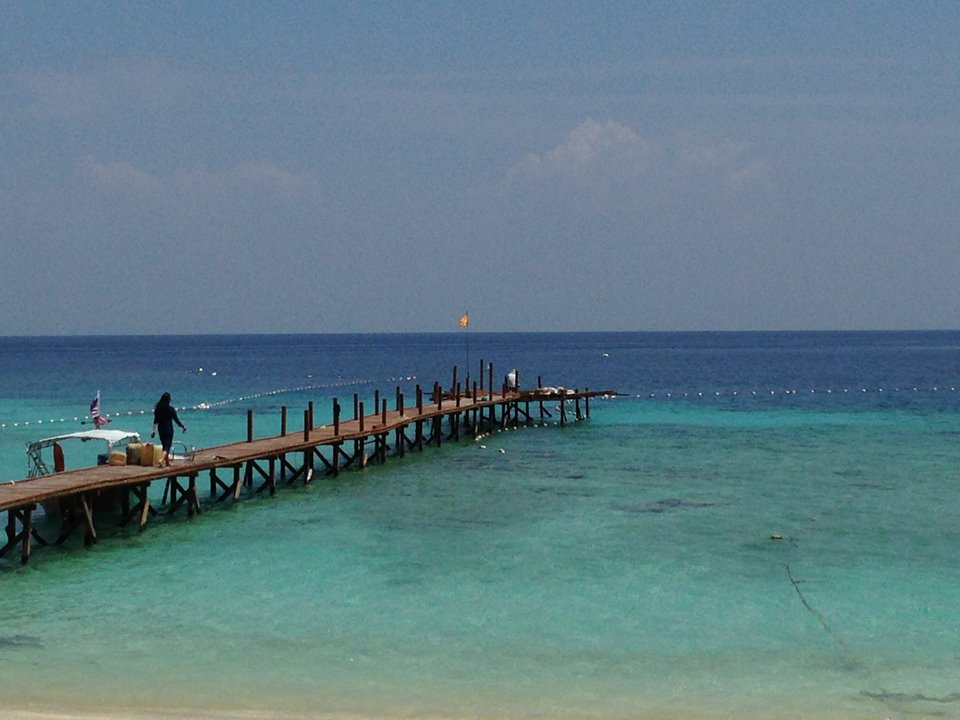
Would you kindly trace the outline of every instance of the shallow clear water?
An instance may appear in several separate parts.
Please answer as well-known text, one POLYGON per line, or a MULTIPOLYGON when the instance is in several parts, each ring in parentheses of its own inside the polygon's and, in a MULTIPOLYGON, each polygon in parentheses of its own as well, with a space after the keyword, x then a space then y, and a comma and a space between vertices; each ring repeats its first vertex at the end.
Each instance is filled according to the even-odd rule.
MULTIPOLYGON (((530 427, 431 450, 266 497, 154 522, 145 533, 106 529, 102 541, 86 551, 75 538, 62 548, 39 548, 26 568, 7 557, 0 562, 0 706, 265 709, 312 714, 343 711, 374 716, 581 717, 960 717, 960 566, 956 561, 958 398, 956 333, 474 336, 470 352, 550 384, 614 387, 630 395, 591 404, 592 420, 567 427, 530 427)), ((381 389, 391 400, 396 378, 445 379, 466 351, 461 335, 183 339, 190 351, 165 352, 181 339, 69 339, 47 355, 49 340, 0 341, 5 389, 23 372, 27 380, 0 400, 2 416, 22 420, 36 407, 70 396, 82 413, 96 383, 108 413, 117 405, 147 408, 165 388, 184 401, 189 440, 205 445, 243 437, 246 407, 256 407, 259 428, 276 427, 279 404, 300 405, 381 389), (94 384, 63 369, 83 366, 82 356, 105 365, 94 384), (100 348, 121 347, 104 360, 100 348)), ((14 447, 29 430, 0 428, 7 478, 19 477, 14 447)), ((134 429, 149 430, 149 417, 131 416, 134 429)))

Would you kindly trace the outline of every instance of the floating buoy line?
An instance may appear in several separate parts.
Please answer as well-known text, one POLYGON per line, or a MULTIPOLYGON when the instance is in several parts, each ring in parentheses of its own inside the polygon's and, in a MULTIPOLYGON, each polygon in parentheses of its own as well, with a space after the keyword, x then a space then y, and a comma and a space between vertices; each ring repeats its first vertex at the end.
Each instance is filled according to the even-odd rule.
MULTIPOLYGON (((415 375, 390 377, 380 381, 372 379, 357 379, 332 383, 320 383, 287 388, 282 388, 210 402, 203 402, 190 406, 179 407, 177 412, 207 411, 233 404, 274 396, 343 387, 350 387, 374 384, 378 382, 400 382, 417 380, 415 375)), ((7 429, 68 423, 93 424, 90 415, 80 416, 7 422, 0 423, 0 429, 7 429)), ((143 416, 153 413, 153 407, 147 409, 127 410, 110 413, 102 413, 102 417, 113 420, 123 417, 143 416)))
POLYGON ((643 393, 636 393, 635 398, 659 399, 693 399, 709 397, 732 397, 755 398, 785 396, 833 395, 900 394, 918 394, 957 393, 957 386, 933 386, 929 387, 910 386, 889 388, 881 387, 853 387, 798 390, 800 389, 770 389, 694 391, 666 391, 643 393))

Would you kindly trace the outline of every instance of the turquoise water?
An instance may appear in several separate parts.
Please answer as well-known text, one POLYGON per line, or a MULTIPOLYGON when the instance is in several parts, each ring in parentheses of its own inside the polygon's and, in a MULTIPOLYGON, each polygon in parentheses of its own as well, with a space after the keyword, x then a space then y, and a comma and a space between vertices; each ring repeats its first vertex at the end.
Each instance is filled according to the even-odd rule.
MULTIPOLYGON (((956 475, 960 422, 945 368, 936 391, 893 379, 881 398, 876 382, 852 398, 831 377, 792 396, 797 372, 784 373, 772 396, 755 383, 710 382, 731 368, 716 365, 712 339, 710 357, 697 371, 700 378, 667 393, 633 364, 612 366, 598 359, 584 370, 629 386, 630 396, 592 403, 592 420, 567 427, 531 427, 462 442, 235 505, 153 522, 145 533, 109 529, 95 547, 40 548, 27 567, 0 560, 0 707, 121 710, 147 708, 192 713, 260 710, 316 716, 340 713, 377 717, 688 717, 801 718, 960 717, 960 585, 956 475)), ((193 410, 184 419, 198 437, 210 437, 219 421, 245 428, 239 411, 212 416, 193 410)), ((907 376, 925 353, 905 337, 910 363, 880 363, 878 372, 907 376)), ((259 401, 266 418, 290 393, 259 401)), ((598 338, 571 339, 597 356, 598 338)), ((879 352, 871 344, 857 355, 876 360, 879 352)), ((811 352, 802 336, 796 352, 811 352)))

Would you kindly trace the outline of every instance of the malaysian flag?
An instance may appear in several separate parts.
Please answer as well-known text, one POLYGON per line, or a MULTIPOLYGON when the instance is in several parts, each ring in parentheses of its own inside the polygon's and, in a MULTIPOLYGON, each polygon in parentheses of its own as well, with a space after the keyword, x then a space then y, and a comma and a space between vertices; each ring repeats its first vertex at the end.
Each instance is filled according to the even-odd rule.
POLYGON ((99 391, 90 405, 90 416, 96 428, 98 428, 106 424, 109 420, 100 415, 100 396, 99 391))

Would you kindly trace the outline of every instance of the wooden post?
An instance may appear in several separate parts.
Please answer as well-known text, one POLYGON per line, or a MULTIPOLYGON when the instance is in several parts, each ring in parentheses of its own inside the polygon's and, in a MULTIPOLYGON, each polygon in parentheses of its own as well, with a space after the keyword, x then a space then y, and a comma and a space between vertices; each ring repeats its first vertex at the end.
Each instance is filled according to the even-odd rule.
POLYGON ((437 409, 442 411, 442 406, 443 392, 442 388, 438 382, 434 382, 434 392, 437 399, 437 409))
POLYGON ((382 411, 381 420, 383 425, 387 425, 387 400, 384 398, 382 401, 382 411))
POLYGON ((360 432, 364 432, 364 404, 362 401, 358 401, 358 408, 359 430, 360 432))
POLYGON ((287 432, 287 406, 283 405, 285 406, 281 406, 281 436, 286 436, 287 432))
POLYGON ((314 448, 307 448, 303 454, 303 467, 302 471, 303 475, 303 483, 306 485, 312 482, 313 474, 314 452, 314 448))
POLYGON ((574 391, 577 393, 575 397, 575 416, 577 420, 581 420, 582 418, 581 412, 579 391, 578 389, 574 391))
POLYGON ((34 505, 23 509, 22 514, 22 531, 23 535, 21 545, 21 564, 24 565, 29 561, 31 551, 32 519, 32 513, 34 505))
POLYGON ((459 381, 455 385, 456 398, 455 405, 458 409, 461 405, 461 387, 459 381))
POLYGON ((354 420, 358 419, 360 415, 359 402, 359 395, 355 392, 353 396, 354 402, 354 420))
POLYGON ((7 509, 7 527, 6 527, 7 543, 8 547, 14 543, 17 537, 16 528, 16 513, 14 509, 7 509))
POLYGON ((309 442, 310 436, 311 425, 310 418, 311 418, 309 409, 304 409, 304 415, 303 438, 304 442, 309 442))
POLYGON ((453 367, 453 376, 451 388, 451 392, 457 388, 458 382, 458 368, 455 364, 453 367))
POLYGON ((374 406, 374 412, 379 414, 380 406, 380 393, 379 389, 375 389, 374 406))
POLYGON ((586 387, 584 391, 585 393, 584 399, 585 403, 585 415, 588 419, 590 416, 590 404, 589 389, 586 387))
POLYGON ((472 399, 474 403, 476 403, 478 399, 478 389, 477 382, 475 381, 473 382, 472 393, 472 399))
POLYGON ((333 411, 334 433, 335 437, 340 435, 340 406, 337 398, 333 398, 333 411))
POLYGON ((418 414, 422 415, 423 411, 423 395, 421 386, 418 383, 416 386, 416 398, 418 414))
POLYGON ((479 362, 479 388, 482 393, 484 386, 484 360, 481 358, 479 362))
POLYGON ((254 425, 253 418, 253 409, 248 409, 247 414, 247 442, 252 442, 253 440, 254 425))
POLYGON ((488 389, 492 400, 493 390, 493 363, 491 362, 488 367, 488 389))
POLYGON ((308 402, 309 423, 309 427, 311 430, 314 426, 314 403, 312 400, 308 402))
POLYGON ((543 387, 542 382, 542 378, 539 374, 537 377, 537 388, 540 389, 543 387))
POLYGON ((403 395, 401 391, 400 386, 396 386, 396 398, 395 405, 397 410, 400 417, 404 417, 403 399, 403 395))

